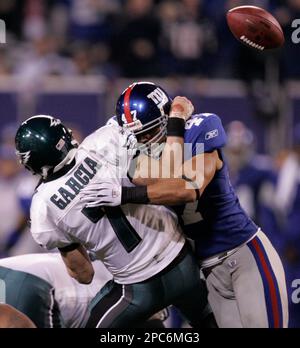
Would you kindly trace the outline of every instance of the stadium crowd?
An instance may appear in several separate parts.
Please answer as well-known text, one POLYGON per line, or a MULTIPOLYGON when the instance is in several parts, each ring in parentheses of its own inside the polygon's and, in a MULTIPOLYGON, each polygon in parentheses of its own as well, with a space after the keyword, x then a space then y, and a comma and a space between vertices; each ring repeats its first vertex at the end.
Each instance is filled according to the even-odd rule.
MULTIPOLYGON (((220 0, 216 1, 202 0, 29 0, 22 1, 10 0, 2 0, 0 6, 0 18, 5 20, 9 37, 8 44, 2 46, 0 54, 0 74, 20 74, 33 77, 48 75, 104 75, 111 79, 118 77, 176 76, 187 75, 191 76, 248 78, 262 74, 264 57, 246 49, 232 39, 224 14, 227 10, 236 6, 247 4, 258 5, 270 10, 277 18, 285 31, 285 35, 290 37, 292 32, 291 21, 300 15, 300 0, 253 0, 249 1, 239 0, 220 0)), ((300 78, 299 66, 296 62, 299 47, 287 40, 285 49, 274 55, 280 60, 283 78, 300 78)))

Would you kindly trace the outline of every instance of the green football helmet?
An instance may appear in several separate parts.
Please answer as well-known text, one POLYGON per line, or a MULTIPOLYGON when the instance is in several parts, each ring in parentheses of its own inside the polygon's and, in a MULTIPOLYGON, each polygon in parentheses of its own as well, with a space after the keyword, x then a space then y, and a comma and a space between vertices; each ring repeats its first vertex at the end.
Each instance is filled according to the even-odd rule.
POLYGON ((70 130, 62 124, 60 120, 51 116, 39 115, 30 118, 23 122, 17 131, 15 139, 16 153, 19 159, 20 163, 33 173, 38 174, 45 178, 50 174, 56 172, 71 161, 70 160, 74 158, 74 149, 78 147, 77 141, 73 138, 71 130, 70 130))

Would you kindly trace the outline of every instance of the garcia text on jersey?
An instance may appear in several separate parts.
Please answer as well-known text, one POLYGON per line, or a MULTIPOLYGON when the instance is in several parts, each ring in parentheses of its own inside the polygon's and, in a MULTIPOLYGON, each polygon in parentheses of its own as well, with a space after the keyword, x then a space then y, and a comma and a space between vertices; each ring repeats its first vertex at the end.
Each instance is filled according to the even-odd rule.
POLYGON ((75 197, 79 194, 80 190, 84 188, 96 174, 99 166, 97 162, 88 157, 87 156, 84 160, 75 171, 71 178, 70 178, 64 183, 65 187, 59 187, 57 194, 52 195, 50 199, 52 203, 54 203, 59 209, 64 210, 75 197))

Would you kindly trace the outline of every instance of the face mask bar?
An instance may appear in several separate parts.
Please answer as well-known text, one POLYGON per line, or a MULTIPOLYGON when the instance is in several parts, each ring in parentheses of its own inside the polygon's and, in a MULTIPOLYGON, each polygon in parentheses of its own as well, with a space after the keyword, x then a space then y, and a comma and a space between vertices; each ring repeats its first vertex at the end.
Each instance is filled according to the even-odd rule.
POLYGON ((163 146, 159 146, 162 144, 160 144, 164 139, 167 133, 167 115, 164 115, 159 118, 155 120, 150 122, 144 126, 142 130, 138 132, 134 132, 135 136, 140 135, 147 133, 151 130, 159 126, 160 126, 160 131, 153 137, 147 142, 142 144, 138 144, 138 148, 140 152, 144 153, 151 157, 158 158, 163 150, 163 146))
POLYGON ((136 131, 134 131, 134 133, 136 136, 141 135, 145 133, 147 133, 151 130, 159 126, 160 125, 167 124, 167 115, 163 115, 158 118, 149 122, 142 126, 142 128, 136 131))

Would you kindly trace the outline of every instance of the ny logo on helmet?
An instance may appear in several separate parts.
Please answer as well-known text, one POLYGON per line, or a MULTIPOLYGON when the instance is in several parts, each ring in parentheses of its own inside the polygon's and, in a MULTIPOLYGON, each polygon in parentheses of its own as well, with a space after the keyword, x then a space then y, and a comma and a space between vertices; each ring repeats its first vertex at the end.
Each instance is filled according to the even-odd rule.
POLYGON ((164 92, 159 88, 157 88, 147 96, 150 99, 155 103, 160 110, 162 110, 164 106, 168 103, 168 98, 164 92))
POLYGON ((31 151, 26 152, 22 153, 21 154, 18 150, 16 153, 18 157, 21 164, 26 165, 28 162, 30 158, 31 152, 31 151))

